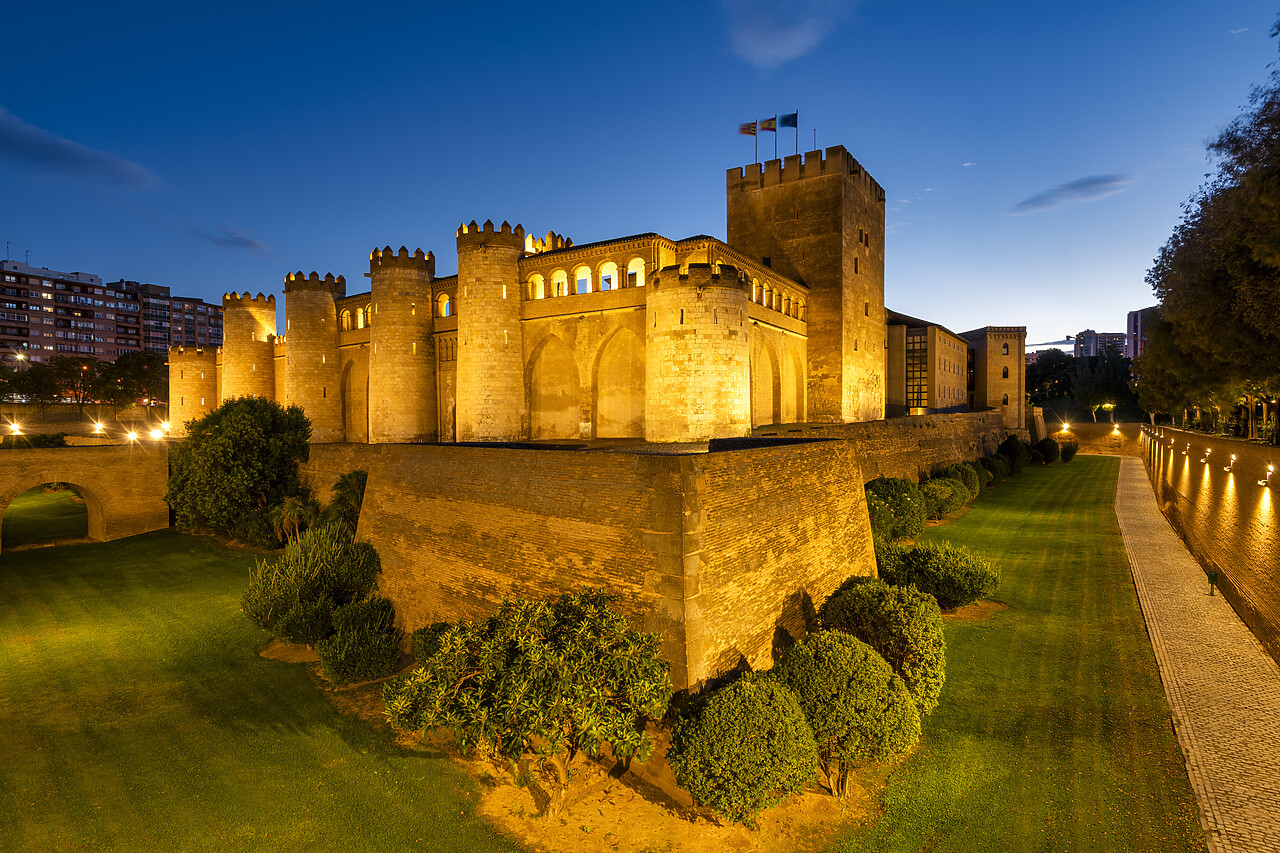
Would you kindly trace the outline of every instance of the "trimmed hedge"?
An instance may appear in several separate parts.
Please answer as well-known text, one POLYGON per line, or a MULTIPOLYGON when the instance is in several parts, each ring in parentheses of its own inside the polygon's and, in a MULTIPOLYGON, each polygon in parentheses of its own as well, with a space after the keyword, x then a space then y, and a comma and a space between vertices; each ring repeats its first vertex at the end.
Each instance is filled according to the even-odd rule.
POLYGON ((878 652, 862 641, 842 631, 822 631, 809 635, 804 641, 790 648, 770 674, 793 692, 807 719, 833 793, 844 795, 849 767, 855 761, 881 760, 910 749, 919 739, 921 731, 919 710, 901 678, 878 652))
POLYGON ((977 479, 979 487, 979 492, 986 489, 992 481, 992 475, 990 471, 982 465, 980 460, 975 460, 965 464, 974 472, 977 479))
POLYGON ((969 463, 958 463, 946 467, 939 473, 939 477, 957 480, 963 483, 969 494, 969 499, 976 498, 980 493, 982 484, 976 471, 969 463))
POLYGON ((892 586, 878 579, 854 576, 848 579, 831 595, 818 611, 818 617, 823 629, 843 631, 866 643, 883 657, 902 679, 921 715, 930 714, 936 707, 945 679, 945 644, 941 611, 934 596, 921 592, 914 586, 892 586))
POLYGON ((698 801, 731 820, 752 824, 757 813, 802 790, 813 776, 818 754, 813 733, 796 697, 786 686, 772 679, 747 676, 694 701, 676 723, 667 757, 678 784, 698 801))
POLYGON ((990 474, 992 483, 998 482, 1007 479, 1011 472, 1008 458, 998 454, 992 456, 982 457, 979 461, 990 474))
POLYGON ((992 594, 999 588, 1000 572, 985 558, 965 548, 946 544, 925 543, 902 555, 901 561, 887 572, 881 570, 881 576, 888 582, 897 586, 915 585, 919 590, 933 595, 942 609, 951 610, 992 594))
POLYGON ((1061 461, 1065 463, 1070 462, 1078 452, 1079 448, 1079 442, 1073 437, 1064 440, 1060 446, 1061 450, 1061 461))
POLYGON ((874 539, 873 543, 878 575, 883 578, 891 576, 898 572, 905 555, 911 550, 909 546, 902 545, 893 540, 879 539, 874 539))
POLYGON ((1046 463, 1052 463, 1059 460, 1061 453, 1060 447, 1055 439, 1051 437, 1047 437, 1036 443, 1036 450, 1039 451, 1046 463))
POLYGON ((33 433, 18 435, 6 434, 0 437, 0 449, 15 449, 61 447, 67 447, 66 433, 33 433))
POLYGON ((865 494, 871 530, 873 538, 889 538, 897 519, 888 503, 872 491, 866 489, 865 494))
POLYGON ((927 516, 927 507, 925 499, 917 483, 901 478, 878 477, 865 485, 867 494, 873 494, 888 505, 895 521, 889 531, 889 538, 896 539, 911 538, 917 535, 923 530, 927 516))
POLYGON ((1010 435, 1001 443, 996 454, 1005 456, 1009 461, 1011 473, 1015 475, 1020 474, 1022 470, 1031 460, 1031 448, 1017 436, 1010 435))
POLYGON ((372 596, 362 601, 350 603, 334 609, 332 620, 335 631, 333 635, 317 642, 315 646, 327 678, 334 683, 342 684, 380 679, 393 674, 399 667, 402 632, 393 626, 394 612, 391 602, 379 596, 372 596))

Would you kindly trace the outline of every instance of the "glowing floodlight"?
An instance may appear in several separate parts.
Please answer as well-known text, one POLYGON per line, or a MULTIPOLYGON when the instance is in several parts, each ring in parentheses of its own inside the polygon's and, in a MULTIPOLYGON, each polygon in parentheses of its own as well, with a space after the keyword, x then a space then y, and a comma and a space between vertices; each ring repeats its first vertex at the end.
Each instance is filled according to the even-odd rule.
POLYGON ((164 421, 160 423, 160 428, 166 433, 170 431, 171 427, 169 421, 164 421))
POLYGON ((131 430, 126 433, 126 439, 132 442, 138 440, 138 436, 137 432, 131 430))
POLYGON ((1188 455, 1190 446, 1190 442, 1187 442, 1186 447, 1182 453, 1183 456, 1188 455))
POLYGON ((1267 467, 1267 472, 1264 479, 1258 481, 1258 484, 1265 487, 1269 487, 1271 478, 1274 472, 1274 465, 1269 464, 1267 467))
POLYGON ((95 422, 93 426, 93 434, 103 434, 104 430, 104 425, 99 422, 95 422))
POLYGON ((1069 432, 1069 423, 1063 422, 1060 432, 1065 433, 1069 432))
POLYGON ((10 423, 9 426, 10 434, 15 436, 22 435, 21 426, 17 423, 10 423))
POLYGON ((1208 459, 1212 452, 1212 447, 1205 450, 1205 454, 1200 461, 1203 463, 1207 462, 1208 459))
POLYGON ((163 438, 163 434, 162 430, 158 429, 154 429, 150 431, 150 437, 154 440, 159 440, 163 438))
POLYGON ((1233 468, 1234 464, 1236 460, 1236 455, 1232 453, 1231 459, 1228 465, 1224 466, 1224 471, 1231 472, 1233 468))

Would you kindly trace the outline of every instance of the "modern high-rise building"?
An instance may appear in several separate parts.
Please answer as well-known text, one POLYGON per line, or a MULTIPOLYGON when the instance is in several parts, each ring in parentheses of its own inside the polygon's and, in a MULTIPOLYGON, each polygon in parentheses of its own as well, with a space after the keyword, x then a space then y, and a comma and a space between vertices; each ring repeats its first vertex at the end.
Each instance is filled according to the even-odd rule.
POLYGON ((1123 354, 1132 359, 1136 358, 1141 355, 1145 349, 1146 337, 1146 327, 1155 316, 1159 306, 1153 306, 1148 308, 1128 312, 1127 316, 1125 349, 1123 354))
POLYGON ((1118 354, 1126 353, 1126 333, 1122 332, 1108 333, 1087 329, 1075 335, 1075 357, 1101 356, 1109 348, 1118 354))

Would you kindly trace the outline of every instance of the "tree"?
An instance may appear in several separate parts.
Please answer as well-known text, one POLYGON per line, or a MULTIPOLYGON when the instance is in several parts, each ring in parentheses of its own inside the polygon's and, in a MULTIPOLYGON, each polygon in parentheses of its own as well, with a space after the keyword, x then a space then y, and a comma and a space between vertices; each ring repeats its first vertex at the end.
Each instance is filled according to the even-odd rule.
POLYGON ((255 543, 272 544, 270 510, 301 491, 297 465, 308 458, 311 426, 299 406, 282 407, 277 403, 253 396, 229 400, 210 413, 188 424, 188 439, 171 450, 168 492, 164 500, 174 509, 178 525, 188 528, 202 525, 255 543))
POLYGON ((343 524, 354 534, 358 524, 364 494, 367 483, 368 473, 364 470, 355 470, 339 476, 334 485, 329 504, 325 509, 325 515, 328 520, 343 524))
POLYGON ((135 403, 141 399, 147 400, 149 405, 158 400, 166 400, 168 395, 168 369, 163 356, 150 350, 122 353, 114 362, 104 365, 100 384, 101 401, 110 403, 117 408, 135 403))
POLYGON ((547 814, 557 815, 583 790, 573 784, 583 755, 599 756, 606 742, 618 759, 646 758, 653 745, 643 723, 665 714, 671 695, 669 666, 661 655, 658 635, 632 630, 625 616, 615 609, 618 597, 600 590, 583 589, 551 601, 505 599, 490 619, 459 622, 441 635, 436 652, 417 669, 384 689, 385 714, 396 724, 412 730, 443 727, 452 730, 465 750, 478 746, 506 762, 514 777, 549 787, 547 814))
POLYGON ((50 363, 50 367, 59 384, 63 396, 69 399, 76 404, 80 415, 84 415, 84 404, 97 400, 100 387, 100 370, 103 363, 91 358, 67 356, 57 356, 50 363))
POLYGON ((39 405, 41 410, 41 420, 45 417, 47 405, 59 402, 61 398, 61 387, 57 376, 48 364, 37 362, 16 374, 13 379, 13 396, 20 396, 30 403, 39 405))
POLYGON ((1071 389, 1071 377, 1074 367, 1075 358, 1058 348, 1051 348, 1040 352, 1035 361, 1026 368, 1026 390, 1033 404, 1039 404, 1051 399, 1067 396, 1071 389))

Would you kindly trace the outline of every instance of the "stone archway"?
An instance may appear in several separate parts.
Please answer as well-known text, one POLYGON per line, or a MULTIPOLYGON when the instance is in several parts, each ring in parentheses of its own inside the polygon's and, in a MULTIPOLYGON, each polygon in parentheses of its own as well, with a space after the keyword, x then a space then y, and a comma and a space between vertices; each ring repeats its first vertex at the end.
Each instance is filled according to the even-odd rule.
POLYGON ((581 437, 581 406, 579 397, 581 385, 578 370, 571 351, 558 337, 552 336, 544 340, 534 352, 527 371, 529 393, 530 435, 532 439, 577 439, 581 437))
POLYGON ((22 479, 7 487, 0 497, 0 549, 3 548, 5 515, 13 501, 21 495, 33 489, 52 483, 65 483, 73 487, 84 501, 87 515, 86 537, 94 541, 106 541, 107 536, 102 501, 96 492, 75 481, 37 475, 38 482, 33 482, 29 479, 22 479))
POLYGON ((645 387, 645 353, 644 344, 635 332, 627 328, 618 328, 602 345, 596 360, 593 387, 595 419, 595 436, 603 438, 644 438, 645 387))
POLYGON ((778 366, 769 346, 763 343, 754 351, 751 361, 751 421, 753 427, 773 424, 781 422, 778 366))

